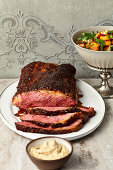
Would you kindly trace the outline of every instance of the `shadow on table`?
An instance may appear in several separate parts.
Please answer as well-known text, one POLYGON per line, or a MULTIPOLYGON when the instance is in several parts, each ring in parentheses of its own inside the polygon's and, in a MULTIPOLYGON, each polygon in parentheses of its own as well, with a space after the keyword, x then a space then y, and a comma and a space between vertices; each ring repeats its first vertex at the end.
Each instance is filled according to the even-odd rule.
POLYGON ((97 157, 91 156, 93 155, 89 149, 89 148, 86 144, 86 143, 90 143, 90 139, 92 141, 93 138, 97 138, 98 140, 98 136, 102 133, 105 132, 106 128, 108 128, 108 124, 109 125, 112 114, 110 111, 111 111, 110 104, 109 106, 109 101, 105 100, 105 102, 106 110, 105 115, 101 124, 100 125, 95 131, 88 135, 79 139, 72 141, 72 144, 76 144, 74 150, 75 151, 68 163, 62 168, 62 170, 65 169, 69 169, 73 170, 78 169, 86 169, 90 168, 89 169, 93 167, 94 170, 98 165, 99 162, 98 161, 96 158, 97 157), (76 150, 77 148, 77 152, 76 150))
POLYGON ((102 122, 97 129, 96 129, 90 134, 86 136, 79 139, 77 139, 71 142, 74 143, 72 144, 76 143, 86 140, 91 139, 89 138, 93 138, 92 137, 97 135, 98 138, 98 135, 104 131, 105 131, 105 130, 109 124, 109 120, 111 119, 109 119, 112 114, 111 112, 110 114, 110 107, 107 101, 108 100, 103 101, 105 102, 105 106, 106 110, 105 108, 105 114, 102 122))
POLYGON ((80 155, 76 153, 74 153, 71 158, 65 165, 65 166, 60 169, 62 170, 66 170, 64 169, 69 170, 75 170, 82 169, 83 170, 92 169, 93 166, 93 170, 94 168, 95 170, 98 165, 98 161, 97 160, 92 158, 90 154, 90 153, 86 155, 87 154, 82 153, 84 154, 80 155))

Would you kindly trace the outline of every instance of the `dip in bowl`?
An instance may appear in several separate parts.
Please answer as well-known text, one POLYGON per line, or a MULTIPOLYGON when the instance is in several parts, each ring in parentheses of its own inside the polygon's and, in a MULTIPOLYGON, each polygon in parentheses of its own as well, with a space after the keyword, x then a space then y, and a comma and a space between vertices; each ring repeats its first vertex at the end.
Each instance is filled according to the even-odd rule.
POLYGON ((40 169, 47 169, 45 170, 53 169, 57 169, 62 167, 69 159, 73 151, 73 147, 71 143, 64 139, 57 137, 42 137, 44 138, 40 138, 33 140, 27 144, 26 149, 27 154, 33 163, 40 169))

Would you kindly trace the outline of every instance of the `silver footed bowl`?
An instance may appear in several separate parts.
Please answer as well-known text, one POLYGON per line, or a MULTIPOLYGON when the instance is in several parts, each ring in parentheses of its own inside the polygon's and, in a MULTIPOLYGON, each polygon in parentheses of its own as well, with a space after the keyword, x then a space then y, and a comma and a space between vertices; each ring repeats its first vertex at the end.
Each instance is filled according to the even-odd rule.
POLYGON ((75 47, 77 51, 80 55, 85 61, 85 62, 91 66, 98 68, 113 68, 113 51, 95 51, 87 49, 81 47, 76 44, 77 38, 81 37, 83 32, 88 33, 92 33, 94 31, 95 33, 105 30, 113 30, 113 26, 94 26, 90 27, 84 28, 74 33, 74 35, 72 37, 72 42, 73 42, 75 47))
POLYGON ((113 69, 113 51, 95 51, 88 49, 83 48, 79 46, 76 44, 77 38, 81 37, 83 32, 88 33, 92 33, 94 31, 95 33, 106 30, 113 30, 113 26, 90 26, 92 27, 87 27, 79 30, 74 33, 72 37, 72 41, 76 49, 80 56, 84 59, 88 66, 90 68, 94 70, 100 71, 100 73, 99 75, 102 80, 101 84, 94 87, 102 96, 104 98, 113 98, 113 87, 110 87, 108 80, 111 76, 110 70, 113 69))

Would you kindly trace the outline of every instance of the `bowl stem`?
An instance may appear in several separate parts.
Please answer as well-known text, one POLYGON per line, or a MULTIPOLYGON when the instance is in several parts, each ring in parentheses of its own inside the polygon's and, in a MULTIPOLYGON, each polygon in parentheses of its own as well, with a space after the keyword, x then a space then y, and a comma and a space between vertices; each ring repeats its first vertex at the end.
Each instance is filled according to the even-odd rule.
POLYGON ((109 80, 111 76, 111 72, 110 71, 111 69, 98 68, 88 65, 88 67, 94 70, 96 70, 100 72, 99 75, 101 79, 102 80, 100 85, 98 86, 94 86, 95 89, 100 93, 103 98, 113 98, 113 87, 110 86, 108 80, 109 80))

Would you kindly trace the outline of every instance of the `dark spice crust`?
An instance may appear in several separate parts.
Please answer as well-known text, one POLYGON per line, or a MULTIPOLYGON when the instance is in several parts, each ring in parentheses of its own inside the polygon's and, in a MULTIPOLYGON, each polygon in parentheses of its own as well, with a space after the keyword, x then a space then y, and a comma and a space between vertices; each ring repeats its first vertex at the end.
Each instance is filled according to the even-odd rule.
POLYGON ((27 65, 22 69, 19 83, 17 87, 17 90, 16 95, 19 94, 23 93, 21 92, 26 92, 31 91, 43 89, 50 90, 59 91, 66 94, 74 99, 78 98, 77 97, 76 81, 74 75, 75 77, 76 69, 70 64, 63 64, 59 65, 50 63, 46 63, 38 61, 39 62, 33 62, 27 65))
MULTIPOLYGON (((64 110, 53 111, 49 111, 37 108, 25 110, 24 109, 20 109, 17 114, 14 115, 17 116, 17 117, 21 115, 22 114, 30 114, 39 115, 54 116, 60 115, 68 113, 81 112, 84 114, 87 114, 87 112, 86 111, 82 111, 81 108, 87 108, 88 110, 88 107, 80 106, 77 106, 73 107, 69 107, 68 109, 64 110)), ((92 112, 90 110, 88 113, 88 116, 91 117, 95 116, 96 113, 94 109, 92 112)))
POLYGON ((79 130, 83 127, 82 122, 82 120, 78 125, 73 127, 64 129, 58 128, 51 129, 47 128, 48 129, 41 127, 40 128, 28 127, 23 125, 19 125, 18 122, 15 122, 15 127, 16 125, 17 130, 20 130, 24 132, 36 133, 49 134, 64 134, 74 132, 79 130))
POLYGON ((39 115, 54 116, 61 115, 67 113, 75 113, 73 112, 77 111, 76 107, 74 108, 69 108, 65 110, 51 111, 49 111, 37 108, 33 109, 23 110, 25 109, 21 109, 18 111, 19 112, 15 114, 16 117, 17 115, 17 117, 22 114, 30 114, 39 115))

